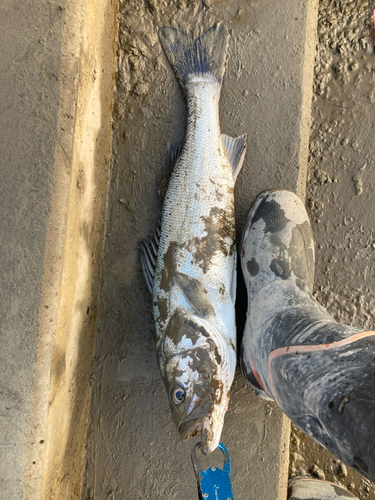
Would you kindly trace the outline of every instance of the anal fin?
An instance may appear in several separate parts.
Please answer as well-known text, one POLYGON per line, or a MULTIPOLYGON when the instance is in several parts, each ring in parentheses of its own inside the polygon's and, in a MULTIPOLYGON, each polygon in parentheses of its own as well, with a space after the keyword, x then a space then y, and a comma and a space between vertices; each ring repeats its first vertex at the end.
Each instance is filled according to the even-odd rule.
POLYGON ((225 134, 222 134, 222 142, 232 168, 233 177, 234 181, 235 181, 242 167, 245 156, 247 146, 246 145, 247 134, 240 135, 236 138, 233 138, 225 134))
POLYGON ((202 282, 197 279, 175 270, 174 279, 176 284, 185 297, 188 302, 200 317, 206 317, 214 313, 214 308, 209 299, 208 292, 202 282))

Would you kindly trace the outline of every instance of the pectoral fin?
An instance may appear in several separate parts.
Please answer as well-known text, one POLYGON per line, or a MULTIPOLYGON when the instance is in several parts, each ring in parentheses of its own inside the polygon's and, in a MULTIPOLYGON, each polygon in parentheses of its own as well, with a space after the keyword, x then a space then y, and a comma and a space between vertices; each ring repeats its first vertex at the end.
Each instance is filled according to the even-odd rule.
POLYGON ((209 299, 208 292, 204 285, 197 279, 175 270, 174 277, 175 283, 183 294, 190 305, 201 317, 206 317, 214 313, 214 309, 209 299))
POLYGON ((225 134, 222 134, 222 142, 227 154, 230 164, 232 168, 233 177, 234 181, 235 181, 242 167, 246 151, 246 134, 233 138, 225 134))

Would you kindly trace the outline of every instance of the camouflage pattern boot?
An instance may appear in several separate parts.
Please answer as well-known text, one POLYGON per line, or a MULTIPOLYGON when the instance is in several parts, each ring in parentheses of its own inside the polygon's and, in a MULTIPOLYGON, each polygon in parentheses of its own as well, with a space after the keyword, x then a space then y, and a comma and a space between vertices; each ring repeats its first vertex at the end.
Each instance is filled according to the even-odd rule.
POLYGON ((372 435, 375 424, 375 332, 362 332, 354 327, 338 324, 316 300, 312 294, 314 275, 314 245, 309 219, 302 201, 291 191, 277 189, 260 194, 250 212, 244 231, 241 249, 241 263, 248 294, 247 319, 241 348, 241 366, 245 378, 261 397, 274 400, 295 424, 345 462, 371 479, 375 480, 375 455, 372 444, 372 435))

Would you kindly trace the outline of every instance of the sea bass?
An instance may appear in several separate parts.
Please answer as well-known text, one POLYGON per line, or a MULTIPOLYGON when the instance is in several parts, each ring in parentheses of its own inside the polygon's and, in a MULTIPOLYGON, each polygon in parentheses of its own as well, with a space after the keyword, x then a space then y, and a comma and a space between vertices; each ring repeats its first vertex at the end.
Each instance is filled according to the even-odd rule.
POLYGON ((234 184, 243 162, 246 149, 246 135, 234 139, 220 133, 219 114, 219 101, 227 47, 228 33, 225 25, 216 25, 195 41, 183 32, 171 27, 159 29, 159 39, 183 89, 187 103, 187 126, 182 149, 173 149, 170 156, 176 160, 163 203, 161 226, 148 241, 142 243, 141 256, 144 273, 153 298, 156 344, 158 362, 168 395, 173 418, 182 439, 186 440, 201 432, 201 448, 204 454, 212 452, 218 445, 229 400, 236 364, 236 336, 235 313, 236 272, 235 222, 234 215, 234 184))

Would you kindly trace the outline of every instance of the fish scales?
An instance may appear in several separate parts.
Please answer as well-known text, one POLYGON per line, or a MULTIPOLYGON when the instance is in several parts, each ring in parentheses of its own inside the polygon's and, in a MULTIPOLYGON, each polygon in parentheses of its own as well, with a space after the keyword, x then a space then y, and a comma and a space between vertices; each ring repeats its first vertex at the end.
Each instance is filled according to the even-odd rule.
MULTIPOLYGON (((193 104, 189 108, 186 142, 171 178, 164 205, 158 262, 154 287, 154 297, 155 303, 160 292, 159 283, 160 270, 164 267, 176 265, 179 271, 203 281, 208 291, 211 300, 220 309, 228 301, 233 277, 232 269, 235 263, 234 240, 233 178, 231 169, 222 144, 218 116, 218 103, 220 88, 216 85, 198 82, 193 82, 191 91, 193 104), (172 242, 178 243, 173 262, 163 261, 166 252, 172 242)), ((186 306, 183 294, 176 289, 168 302, 169 315, 176 306, 186 306)), ((232 332, 223 330, 223 334, 232 336, 232 332)), ((186 98, 190 104, 190 88, 186 98)), ((222 316, 217 310, 218 319, 222 316)))
MULTIPOLYGON (((174 28, 161 28, 159 35, 166 54, 184 90, 187 104, 187 124, 183 146, 170 179, 163 206, 158 251, 152 289, 158 362, 168 395, 173 417, 182 439, 188 439, 201 431, 202 452, 209 453, 217 447, 229 401, 229 392, 234 376, 236 361, 235 293, 236 285, 236 263, 234 201, 233 195, 235 179, 242 164, 246 148, 244 135, 234 139, 220 134, 219 103, 228 33, 225 26, 217 25, 196 41, 174 28)), ((148 283, 152 279, 145 263, 151 267, 147 252, 142 252, 142 263, 148 283)))

